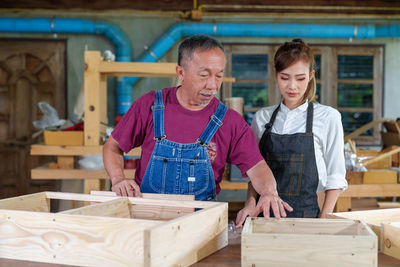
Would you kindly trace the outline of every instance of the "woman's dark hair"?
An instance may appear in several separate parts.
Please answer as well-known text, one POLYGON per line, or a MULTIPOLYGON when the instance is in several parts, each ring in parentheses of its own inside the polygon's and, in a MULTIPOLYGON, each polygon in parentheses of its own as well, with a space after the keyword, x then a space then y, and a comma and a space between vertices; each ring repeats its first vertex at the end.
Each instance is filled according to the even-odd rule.
MULTIPOLYGON (((298 61, 302 61, 309 64, 309 70, 310 74, 313 71, 315 63, 313 54, 309 46, 301 39, 297 38, 292 40, 291 42, 286 42, 280 46, 275 54, 274 59, 274 65, 276 73, 278 73, 287 68, 298 61)), ((308 83, 306 91, 303 97, 303 101, 314 101, 315 99, 316 88, 315 77, 308 83)))

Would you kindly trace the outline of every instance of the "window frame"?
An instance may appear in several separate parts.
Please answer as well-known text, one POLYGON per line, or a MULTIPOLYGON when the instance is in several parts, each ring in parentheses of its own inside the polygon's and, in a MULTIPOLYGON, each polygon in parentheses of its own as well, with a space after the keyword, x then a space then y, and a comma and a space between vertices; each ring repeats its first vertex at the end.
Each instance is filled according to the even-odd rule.
MULTIPOLYGON (((320 89, 321 99, 317 100, 322 104, 331 106, 342 112, 373 112, 373 120, 381 119, 383 112, 384 80, 383 78, 384 72, 384 45, 340 44, 314 44, 310 46, 315 55, 321 55, 321 77, 315 82, 320 83, 320 89), (344 83, 354 84, 355 82, 372 84, 373 88, 373 95, 372 108, 338 108, 337 98, 338 90, 338 83, 342 81, 344 83), (373 78, 370 82, 363 80, 350 79, 342 80, 338 79, 338 55, 365 56, 373 56, 373 78)), ((268 54, 268 106, 275 105, 281 101, 281 97, 277 85, 274 72, 273 57, 280 44, 263 43, 242 44, 244 43, 224 43, 227 60, 226 71, 226 76, 231 77, 232 71, 232 54, 268 54)), ((361 145, 381 145, 381 137, 380 132, 382 128, 380 124, 373 128, 372 136, 359 136, 354 140, 361 145)), ((225 83, 222 89, 222 98, 232 97, 232 83, 225 83)), ((260 107, 245 108, 245 112, 258 111, 260 107)))

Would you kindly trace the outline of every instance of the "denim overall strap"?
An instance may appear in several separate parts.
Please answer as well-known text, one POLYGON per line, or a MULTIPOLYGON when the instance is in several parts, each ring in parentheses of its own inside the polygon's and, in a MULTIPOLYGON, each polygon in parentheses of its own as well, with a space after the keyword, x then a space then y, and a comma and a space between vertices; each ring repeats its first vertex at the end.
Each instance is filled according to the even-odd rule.
POLYGON ((154 105, 152 107, 153 112, 154 132, 154 139, 161 139, 165 138, 164 127, 164 111, 165 107, 163 101, 162 95, 162 91, 157 91, 154 105))
POLYGON ((198 140, 198 142, 202 145, 208 145, 214 135, 218 129, 222 124, 224 118, 227 111, 228 107, 221 102, 220 102, 218 107, 215 113, 212 115, 210 120, 206 128, 203 132, 198 140))
POLYGON ((309 102, 307 112, 307 118, 306 129, 306 133, 311 134, 312 134, 313 118, 313 103, 311 102, 309 102))

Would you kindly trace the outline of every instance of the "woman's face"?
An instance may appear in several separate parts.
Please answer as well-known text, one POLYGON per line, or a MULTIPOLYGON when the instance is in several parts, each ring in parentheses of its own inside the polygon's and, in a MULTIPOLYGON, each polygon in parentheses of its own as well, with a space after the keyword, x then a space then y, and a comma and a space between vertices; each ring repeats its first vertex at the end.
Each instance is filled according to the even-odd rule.
POLYGON ((314 69, 310 74, 309 69, 309 63, 302 61, 298 61, 276 74, 276 78, 278 83, 279 90, 283 98, 283 103, 290 109, 296 108, 302 104, 303 97, 306 91, 309 82, 314 76, 314 69))

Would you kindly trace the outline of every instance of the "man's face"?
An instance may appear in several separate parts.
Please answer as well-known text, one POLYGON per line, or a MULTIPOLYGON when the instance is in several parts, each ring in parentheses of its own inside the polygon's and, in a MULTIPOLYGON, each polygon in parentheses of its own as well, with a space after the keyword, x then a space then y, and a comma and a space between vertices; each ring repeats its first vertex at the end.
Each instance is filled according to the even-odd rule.
POLYGON ((178 76, 182 84, 181 89, 182 89, 182 93, 189 106, 206 106, 214 97, 221 86, 224 73, 225 63, 226 62, 224 52, 218 48, 204 51, 197 49, 193 52, 191 59, 187 58, 183 59, 182 66, 177 67, 178 76))

